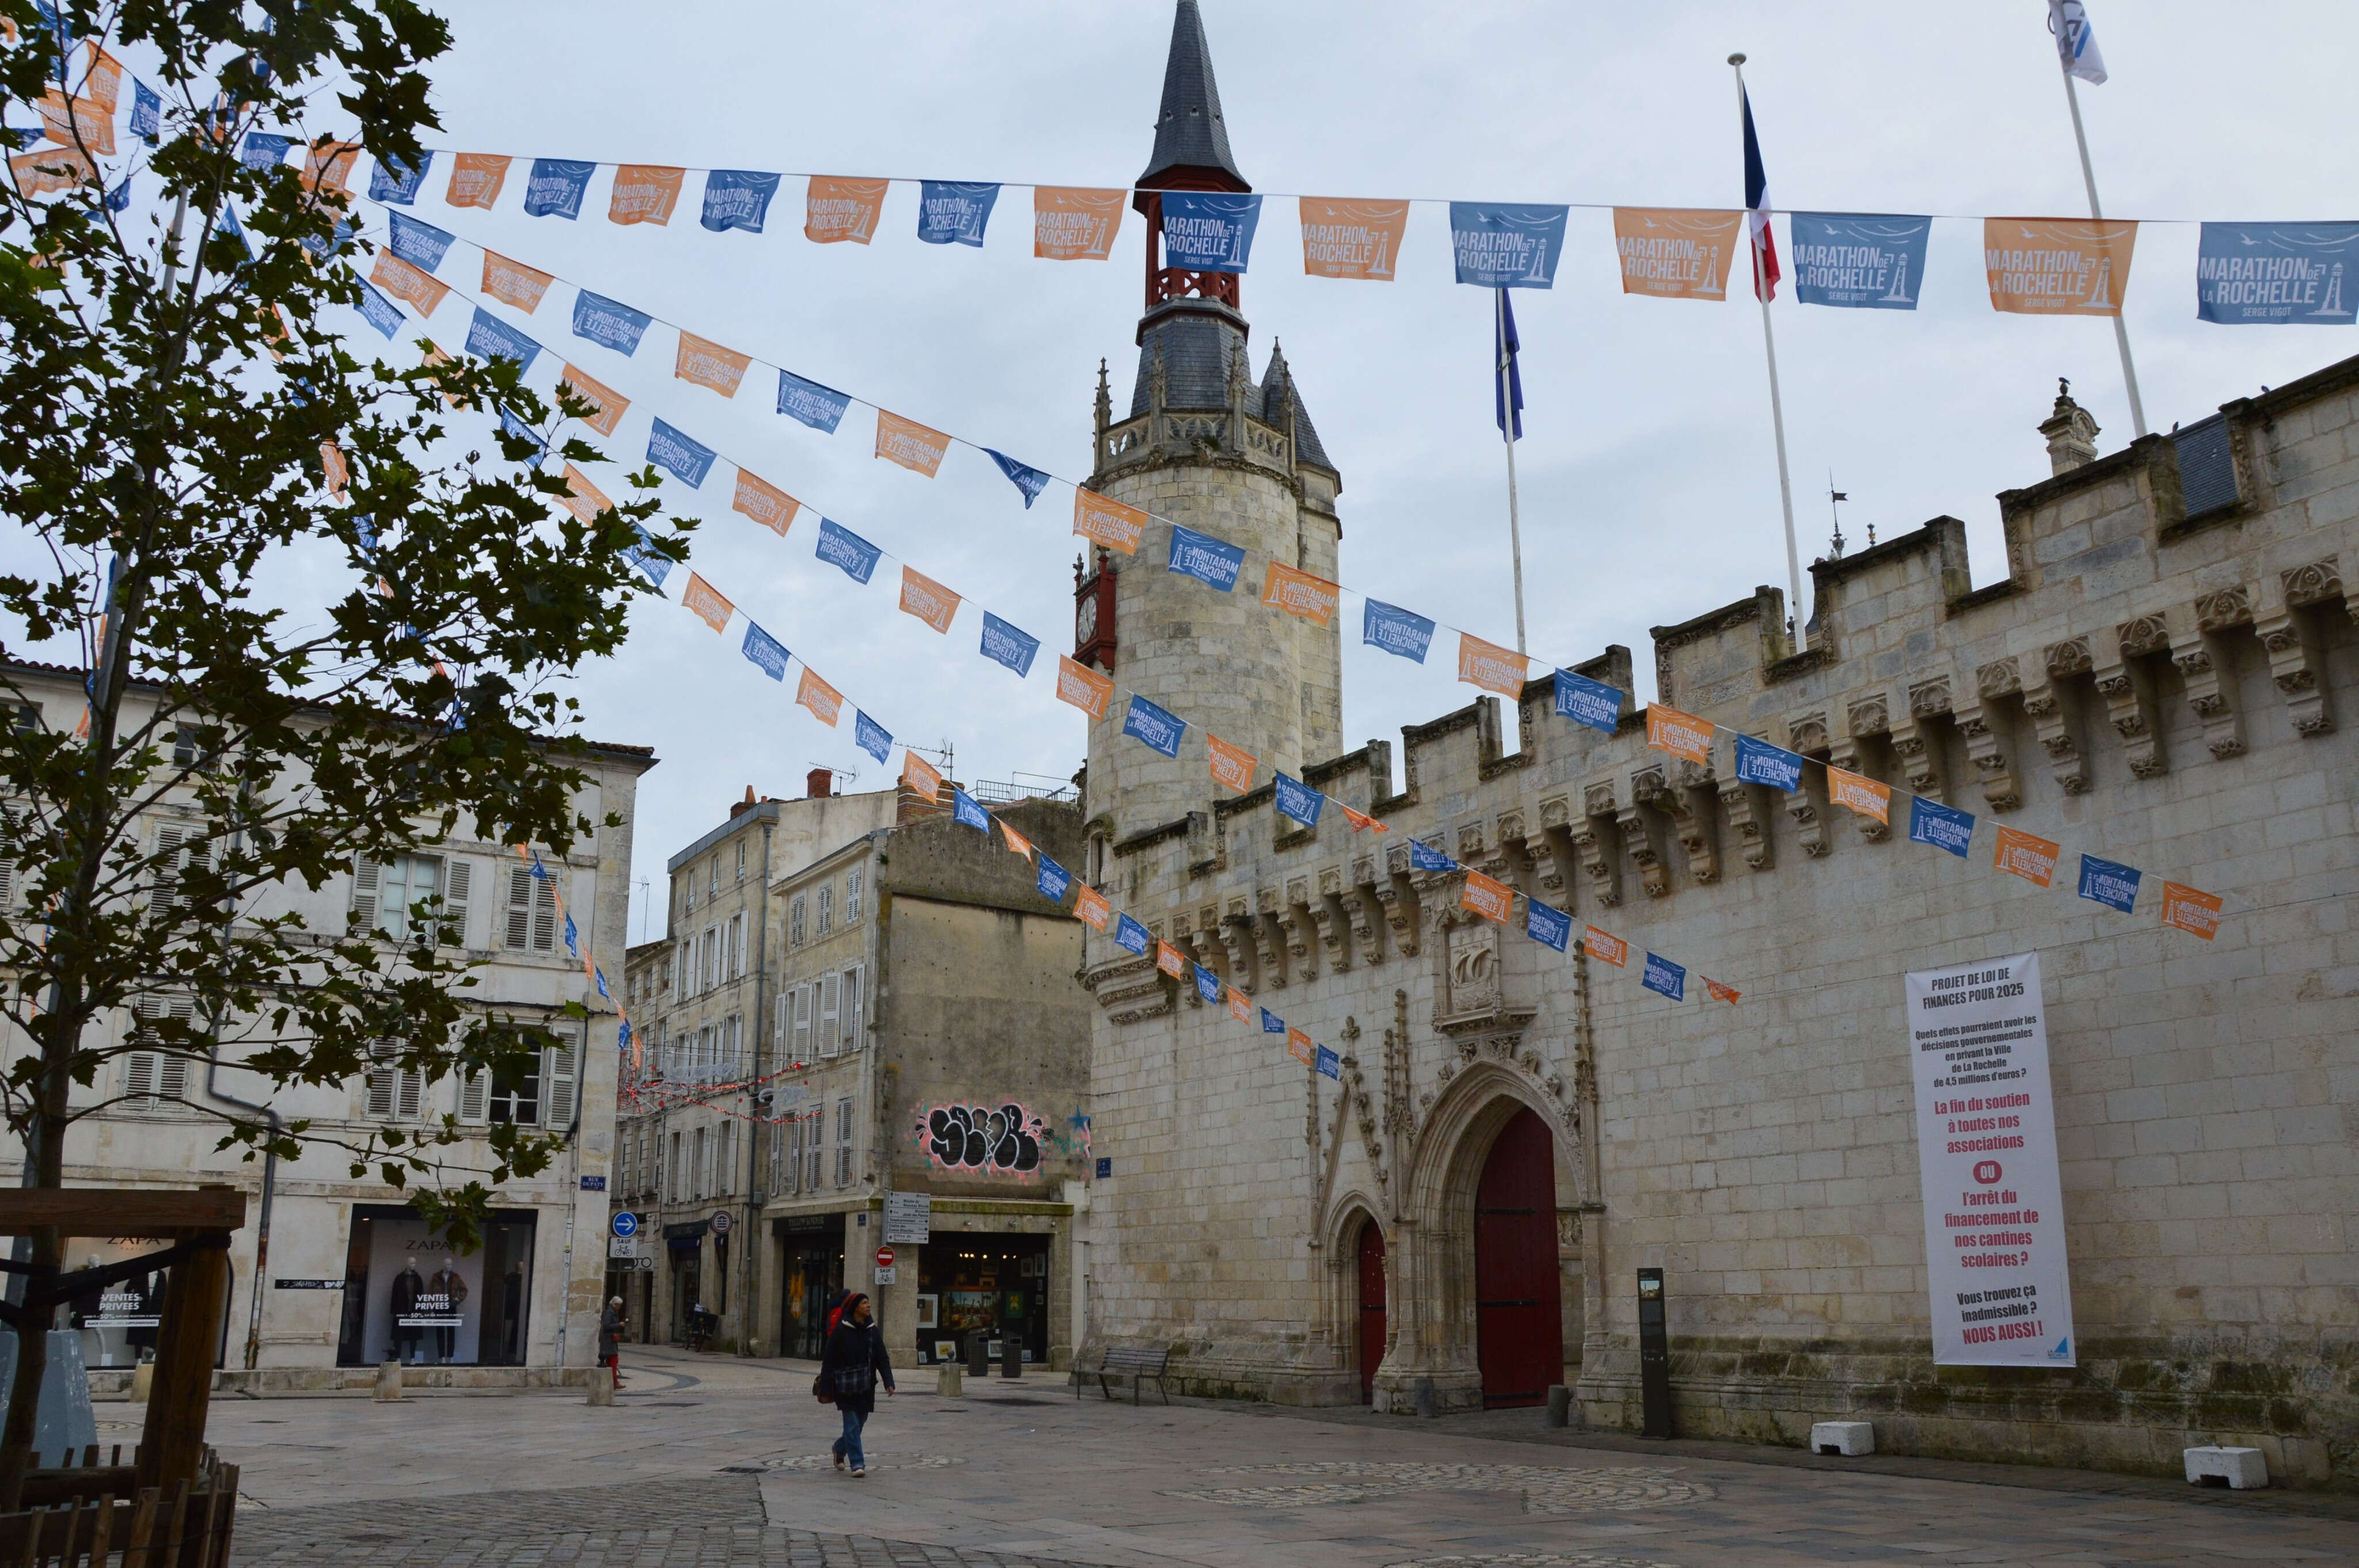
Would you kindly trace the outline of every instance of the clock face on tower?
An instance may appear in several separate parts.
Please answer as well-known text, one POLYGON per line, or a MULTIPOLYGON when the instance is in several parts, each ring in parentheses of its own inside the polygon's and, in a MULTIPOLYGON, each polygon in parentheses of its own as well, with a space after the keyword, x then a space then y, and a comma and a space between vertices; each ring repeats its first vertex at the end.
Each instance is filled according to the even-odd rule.
POLYGON ((1082 599, 1077 609, 1075 637, 1077 647, 1088 643, 1095 635, 1098 615, 1097 595, 1091 593, 1082 599))

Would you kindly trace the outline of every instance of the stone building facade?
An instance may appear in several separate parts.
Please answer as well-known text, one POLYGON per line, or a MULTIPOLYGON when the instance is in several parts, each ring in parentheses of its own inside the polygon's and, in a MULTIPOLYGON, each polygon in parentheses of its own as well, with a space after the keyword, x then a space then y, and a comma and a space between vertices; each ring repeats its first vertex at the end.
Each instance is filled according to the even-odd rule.
MULTIPOLYGON (((1256 551, 1233 595, 1162 569, 1170 524, 1153 522, 1084 645, 1119 681, 1192 723, 1177 762, 1094 725, 1083 802, 1088 877, 1121 908, 1343 1054, 1332 1083, 1093 931, 1082 971, 1098 1003, 1093 1043, 1092 1314, 1083 1365, 1114 1343, 1168 1345, 1184 1389, 1412 1412, 1522 1400, 1563 1381, 1592 1424, 1638 1424, 1635 1270, 1665 1271, 1679 1429, 1793 1444, 1815 1419, 1871 1418, 1887 1450, 2174 1472, 2188 1442, 2256 1444, 2282 1479, 2349 1486, 2359 1445, 2359 1167, 2351 1106, 2359 1080, 2359 868, 2349 715, 2359 671, 2348 575, 2359 555, 2359 359, 2098 457, 2093 425, 2064 398, 2046 425, 2053 472, 2000 498, 2007 574, 1973 589, 1961 523, 1947 516, 1813 570, 1808 652, 1798 652, 1773 588, 1653 634, 1657 701, 1975 813, 1985 827, 1962 862, 1830 805, 1819 769, 1790 796, 1737 780, 1724 731, 1707 766, 1648 749, 1626 649, 1566 666, 1630 695, 1612 735, 1556 717, 1552 676, 1380 741, 1342 752, 1332 719, 1339 634, 1264 611, 1250 591, 1270 557, 1332 578, 1339 484, 1280 359, 1253 385, 1237 287, 1158 274, 1152 252, 1137 391, 1123 421, 1100 394, 1093 487, 1256 551), (2080 1362, 2071 1369, 1933 1367, 1903 973, 2036 949, 2042 957, 2080 1362), (1744 1000, 1671 1003, 1579 950, 1562 956, 1460 909, 1462 874, 1412 871, 1410 838, 1647 950, 1693 957, 1744 1000), (2147 912, 2130 917, 1994 871, 1984 845, 1994 821, 2148 871, 2147 912), (2151 887, 2164 876, 2222 894, 2226 912, 2211 943, 2156 923, 2151 887), (1333 810, 1305 828, 1272 811, 1273 766, 1384 824, 1358 834, 1333 810), (1261 758, 1260 786, 1236 796, 1209 780, 1205 728, 1261 758)), ((1226 145, 1192 5, 1183 0, 1166 112, 1145 184, 1244 188, 1226 145)))

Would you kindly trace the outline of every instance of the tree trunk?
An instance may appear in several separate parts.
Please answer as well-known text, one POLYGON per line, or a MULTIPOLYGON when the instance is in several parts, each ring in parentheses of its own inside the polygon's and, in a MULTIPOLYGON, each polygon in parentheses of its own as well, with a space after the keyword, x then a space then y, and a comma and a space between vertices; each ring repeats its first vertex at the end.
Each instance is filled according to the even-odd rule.
MULTIPOLYGON (((55 1304, 26 1312, 16 1328, 18 1355, 5 1424, 0 1424, 0 1514, 19 1509, 25 1476, 33 1465, 39 1399, 47 1364, 47 1336, 54 1320, 55 1304)), ((54 1035, 42 1043, 49 1062, 25 1138, 25 1160, 36 1167, 35 1187, 55 1188, 62 1185, 62 1156, 69 1082, 60 1038, 77 1039, 79 1032, 63 1011, 52 1011, 48 1022, 54 1035)), ((54 1225, 32 1228, 33 1272, 27 1277, 27 1300, 33 1289, 54 1281, 62 1261, 62 1238, 54 1225)))

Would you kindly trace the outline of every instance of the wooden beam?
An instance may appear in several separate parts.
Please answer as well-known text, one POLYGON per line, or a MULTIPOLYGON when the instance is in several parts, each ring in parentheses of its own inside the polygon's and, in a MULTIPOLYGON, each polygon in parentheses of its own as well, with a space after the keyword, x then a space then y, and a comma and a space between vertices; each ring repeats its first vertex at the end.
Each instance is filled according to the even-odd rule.
POLYGON ((151 1239, 181 1238, 198 1233, 232 1231, 244 1227, 246 1197, 241 1190, 222 1184, 193 1189, 79 1188, 64 1189, 0 1187, 0 1236, 27 1235, 35 1227, 55 1226, 62 1237, 99 1237, 151 1239))
POLYGON ((231 1265, 228 1251, 208 1249, 183 1260, 168 1270, 143 1438, 136 1456, 139 1486, 167 1490, 194 1483, 202 1459, 209 1400, 231 1283, 231 1265))

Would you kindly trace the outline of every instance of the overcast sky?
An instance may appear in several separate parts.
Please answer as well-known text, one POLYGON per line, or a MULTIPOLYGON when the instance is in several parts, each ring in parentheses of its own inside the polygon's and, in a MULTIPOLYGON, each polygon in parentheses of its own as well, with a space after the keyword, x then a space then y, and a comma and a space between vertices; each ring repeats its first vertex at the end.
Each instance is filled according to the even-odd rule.
MULTIPOLYGON (((1775 307, 1803 558, 1824 552, 1831 468, 1854 547, 1946 513, 1967 521, 1978 584, 2004 572, 1994 493, 2047 475, 2038 424, 2066 374, 2115 450, 2132 433, 2109 322, 1994 314, 1979 263, 1979 214, 2086 214, 2043 0, 1666 5, 1202 4, 1238 166, 1263 192, 1735 207, 1743 189, 1729 52, 1743 49, 1774 199, 1779 207, 1940 214, 1917 313, 1775 307)), ((1168 1, 837 5, 700 0, 483 0, 449 5, 458 42, 437 73, 443 146, 527 156, 1001 182, 1128 185, 1146 164, 1172 16, 1168 1)), ((1034 260, 1026 189, 1005 192, 983 251, 918 243, 915 185, 895 185, 875 244, 815 246, 801 237, 801 183, 787 181, 763 236, 706 233, 689 212, 668 228, 611 226, 601 183, 580 223, 522 217, 516 179, 495 214, 443 208, 438 167, 419 215, 743 350, 1069 477, 1087 471, 1092 388, 1103 355, 1125 411, 1141 303, 1141 221, 1129 214, 1109 264, 1034 260)), ((1649 669, 1648 626, 1679 622, 1786 579, 1758 311, 1741 283, 1723 305, 1622 297, 1606 212, 1575 211, 1554 290, 1518 295, 1528 414, 1519 462, 1533 654, 1569 663, 1621 642, 1649 669)), ((1488 295, 1452 284, 1443 209, 1417 206, 1395 284, 1303 277, 1292 201, 1272 202, 1243 289, 1257 372, 1277 339, 1343 481, 1344 582, 1512 644, 1503 462, 1490 407, 1488 295)), ((2113 80, 2081 92, 2108 214, 2149 219, 2352 219, 2346 69, 2359 21, 2346 5, 2095 0, 2092 13, 2113 80)), ((1071 643, 1071 492, 1053 488, 1030 513, 983 457, 956 449, 933 481, 869 457, 871 418, 856 409, 832 439, 775 416, 763 371, 733 404, 669 378, 669 340, 660 353, 582 362, 651 409, 1042 639, 1044 665, 1071 643)), ((669 498, 708 521, 694 547, 699 569, 901 738, 954 744, 962 778, 1071 773, 1082 759, 1086 724, 1038 670, 1028 683, 978 657, 970 611, 946 639, 898 611, 885 572, 864 591, 814 558, 808 518, 784 542, 729 511, 723 482, 669 498)), ((842 729, 824 729, 691 615, 648 601, 625 654, 580 679, 592 737, 653 745, 662 761, 639 790, 636 869, 659 928, 665 861, 744 792, 797 795, 811 764, 859 769, 859 789, 889 782, 842 729)), ((2359 350, 2349 330, 2208 326, 2195 320, 2191 222, 2143 230, 2125 298, 2148 418, 2158 431, 2359 350)), ((1345 640, 1345 730, 1354 745, 1468 701, 1444 656, 1419 671, 1345 640)), ((434 324, 447 342, 464 329, 455 303, 434 324)))

